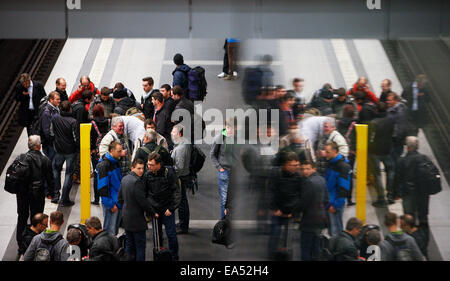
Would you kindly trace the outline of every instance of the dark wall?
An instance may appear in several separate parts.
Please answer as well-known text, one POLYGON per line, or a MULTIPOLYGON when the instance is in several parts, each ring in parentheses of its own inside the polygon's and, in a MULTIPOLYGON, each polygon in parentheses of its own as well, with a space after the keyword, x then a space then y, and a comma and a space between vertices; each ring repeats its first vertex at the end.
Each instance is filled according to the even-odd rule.
POLYGON ((221 38, 229 36, 244 38, 364 38, 395 39, 402 38, 450 36, 450 1, 440 0, 381 0, 381 10, 368 10, 366 0, 188 0, 81 0, 81 10, 70 10, 66 9, 66 0, 1 0, 0 5, 0 38, 63 38, 67 35, 71 37, 153 37, 176 38, 221 38))

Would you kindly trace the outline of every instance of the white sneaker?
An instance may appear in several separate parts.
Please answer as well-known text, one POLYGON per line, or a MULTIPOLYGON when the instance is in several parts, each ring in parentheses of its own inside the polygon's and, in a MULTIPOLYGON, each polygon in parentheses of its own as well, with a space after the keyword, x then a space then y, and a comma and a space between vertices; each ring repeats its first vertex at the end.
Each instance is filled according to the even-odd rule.
POLYGON ((233 76, 236 77, 237 77, 237 72, 235 71, 233 71, 233 76))
POLYGON ((227 74, 223 72, 218 75, 216 76, 219 78, 224 78, 226 75, 227 74))

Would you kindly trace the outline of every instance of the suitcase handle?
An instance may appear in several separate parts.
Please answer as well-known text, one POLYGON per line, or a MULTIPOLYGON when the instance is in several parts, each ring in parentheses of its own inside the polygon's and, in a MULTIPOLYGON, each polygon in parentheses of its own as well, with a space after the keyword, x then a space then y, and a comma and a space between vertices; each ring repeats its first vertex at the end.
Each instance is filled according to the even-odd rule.
POLYGON ((152 219, 153 234, 154 242, 154 248, 156 248, 156 250, 160 251, 160 245, 159 234, 158 219, 154 217, 152 219))

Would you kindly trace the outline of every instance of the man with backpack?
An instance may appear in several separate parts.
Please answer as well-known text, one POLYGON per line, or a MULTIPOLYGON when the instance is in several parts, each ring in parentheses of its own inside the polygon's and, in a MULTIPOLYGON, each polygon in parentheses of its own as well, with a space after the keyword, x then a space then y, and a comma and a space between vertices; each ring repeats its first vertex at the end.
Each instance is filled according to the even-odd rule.
MULTIPOLYGON (((157 144, 157 135, 156 131, 148 128, 144 135, 143 145, 137 151, 134 159, 132 160, 140 159, 146 163, 148 156, 151 152, 155 152, 161 155, 162 159, 164 165, 169 166, 173 166, 173 161, 167 149, 162 146, 157 144)), ((147 170, 146 168, 143 169, 147 170)))
POLYGON ((52 123, 52 129, 54 136, 54 146, 56 153, 54 160, 54 167, 53 172, 55 183, 55 196, 52 200, 52 203, 57 203, 60 197, 61 179, 61 173, 64 162, 66 162, 65 178, 61 197, 61 206, 65 207, 74 205, 74 202, 70 200, 69 195, 71 187, 72 187, 73 175, 75 163, 79 149, 79 132, 77 122, 72 116, 72 110, 71 105, 68 101, 64 101, 61 106, 61 113, 53 118, 52 123))
POLYGON ((205 70, 203 67, 199 66, 192 68, 184 64, 184 60, 182 54, 176 54, 173 60, 177 67, 172 73, 173 77, 173 83, 171 87, 180 86, 185 94, 192 102, 197 101, 203 101, 207 93, 207 83, 205 77, 205 70))
POLYGON ((189 209, 189 205, 187 195, 187 190, 191 189, 192 191, 193 185, 192 187, 193 180, 191 176, 190 169, 191 156, 192 146, 189 141, 183 137, 183 131, 184 127, 180 124, 174 126, 171 133, 171 136, 175 146, 171 154, 174 163, 174 167, 177 177, 181 180, 182 194, 180 205, 178 211, 179 219, 179 223, 177 227, 177 234, 187 234, 189 229, 189 218, 190 214, 189 209))
POLYGON ((417 137, 413 136, 408 136, 406 139, 406 143, 407 153, 404 157, 400 158, 396 167, 394 185, 394 194, 398 197, 402 198, 403 211, 407 214, 410 214, 417 218, 420 226, 428 226, 429 199, 430 195, 438 193, 441 189, 441 185, 439 171, 435 165, 430 160, 427 156, 423 155, 418 152, 419 142, 417 137))
POLYGON ((100 104, 103 106, 104 110, 104 116, 109 119, 110 114, 114 112, 115 106, 115 102, 113 98, 110 94, 111 94, 111 89, 107 87, 103 87, 101 90, 100 95, 95 95, 94 99, 91 103, 89 109, 89 118, 93 120, 93 109, 95 105, 100 104))
POLYGON ((30 245, 24 255, 24 261, 67 261, 69 257, 69 253, 67 253, 67 248, 69 247, 69 243, 65 240, 60 232, 59 232, 64 222, 64 218, 63 213, 57 211, 50 213, 50 229, 49 229, 34 237, 30 245))
POLYGON ((182 55, 178 53, 174 55, 173 61, 176 66, 175 70, 173 72, 172 71, 173 79, 172 87, 179 86, 182 88, 184 93, 189 94, 189 88, 188 73, 191 69, 188 65, 184 64, 184 59, 182 55))
POLYGON ((16 166, 8 168, 7 177, 12 174, 14 174, 16 179, 11 182, 6 181, 5 185, 12 185, 16 188, 15 192, 17 199, 17 207, 18 217, 16 235, 18 245, 21 245, 23 240, 22 234, 27 224, 28 218, 32 218, 36 213, 43 213, 45 204, 44 184, 47 184, 50 196, 53 196, 54 182, 52 171, 52 165, 50 160, 40 152, 41 146, 40 136, 33 135, 28 138, 28 147, 30 150, 26 153, 19 156, 19 159, 22 163, 22 167, 16 166), (17 168, 13 171, 9 168, 17 168))
POLYGON ((361 220, 355 217, 351 217, 347 222, 345 230, 337 234, 330 239, 329 244, 331 255, 330 260, 337 261, 359 261, 359 253, 357 245, 356 238, 360 233, 363 227, 363 224, 361 220))
POLYGON ((398 228, 398 219, 395 213, 388 212, 385 216, 385 220, 384 223, 388 229, 389 233, 381 243, 379 244, 381 252, 381 261, 423 261, 424 259, 420 250, 418 246, 413 237, 405 233, 398 228))

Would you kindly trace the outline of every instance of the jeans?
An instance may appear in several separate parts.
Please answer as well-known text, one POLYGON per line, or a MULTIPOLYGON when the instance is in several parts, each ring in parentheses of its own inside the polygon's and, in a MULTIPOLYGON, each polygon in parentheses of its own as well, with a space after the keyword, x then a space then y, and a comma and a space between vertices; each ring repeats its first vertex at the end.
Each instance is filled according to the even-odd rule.
POLYGON ((221 212, 220 216, 222 220, 225 215, 225 206, 227 198, 227 194, 229 181, 229 171, 225 170, 222 172, 218 171, 218 189, 220 200, 220 204, 221 212))
POLYGON ((69 194, 72 186, 73 178, 74 166, 76 158, 76 153, 70 154, 61 154, 57 153, 54 159, 53 164, 53 175, 55 183, 55 198, 60 199, 61 179, 61 173, 64 162, 66 162, 65 180, 64 181, 61 199, 62 199, 62 202, 66 202, 70 201, 69 194))
POLYGON ((330 236, 333 236, 338 234, 343 231, 343 217, 344 207, 339 208, 341 209, 336 209, 336 212, 334 213, 327 212, 329 219, 329 226, 328 231, 330 236))
POLYGON ((378 196, 378 200, 385 200, 384 193, 381 175, 380 162, 383 162, 384 167, 386 174, 386 183, 387 199, 394 199, 394 192, 393 188, 394 178, 394 163, 390 155, 377 155, 369 154, 369 161, 371 161, 371 167, 373 168, 373 172, 376 178, 375 182, 375 186, 378 196))
POLYGON ((280 216, 272 216, 271 221, 270 232, 268 249, 269 253, 269 258, 272 259, 274 252, 281 246, 287 246, 287 228, 289 223, 289 218, 280 216), (282 227, 284 228, 283 233, 283 235, 286 235, 281 239, 284 239, 286 244, 286 245, 279 245, 282 232, 282 227))
POLYGON ((126 235, 125 244, 125 250, 129 256, 135 257, 136 262, 137 261, 145 261, 146 243, 146 231, 144 230, 145 231, 133 232, 129 231, 125 231, 126 235))
POLYGON ((104 222, 103 229, 114 235, 114 236, 117 235, 119 226, 119 222, 121 217, 121 212, 120 208, 116 213, 111 212, 111 210, 104 205, 102 204, 103 213, 104 217, 104 222))
POLYGON ((186 179, 181 180, 182 194, 182 196, 180 204, 178 209, 179 221, 179 227, 183 230, 188 230, 189 228, 189 222, 190 216, 189 205, 187 195, 187 191, 189 188, 193 188, 192 184, 192 180, 190 177, 186 177, 186 179))
POLYGON ((304 261, 316 261, 320 259, 320 250, 321 252, 320 243, 320 237, 319 233, 303 231, 301 231, 300 247, 301 249, 301 260, 304 261))
MULTIPOLYGON (((42 150, 45 156, 51 161, 52 165, 52 169, 54 170, 54 159, 56 155, 56 152, 53 146, 54 145, 42 145, 42 150)), ((46 195, 48 195, 48 187, 46 182, 44 185, 44 190, 46 195)))
POLYGON ((169 216, 165 216, 165 214, 163 213, 157 213, 159 214, 158 223, 158 230, 160 243, 161 247, 163 242, 162 239, 162 225, 164 224, 169 245, 169 249, 172 255, 175 259, 178 259, 178 243, 176 231, 175 218, 175 214, 173 213, 169 216))

